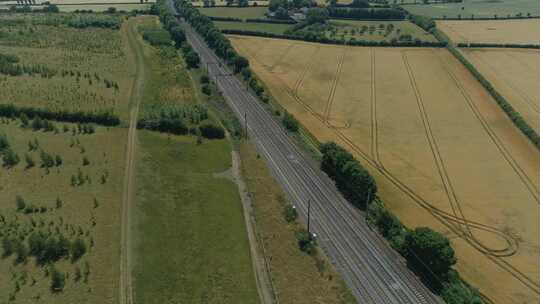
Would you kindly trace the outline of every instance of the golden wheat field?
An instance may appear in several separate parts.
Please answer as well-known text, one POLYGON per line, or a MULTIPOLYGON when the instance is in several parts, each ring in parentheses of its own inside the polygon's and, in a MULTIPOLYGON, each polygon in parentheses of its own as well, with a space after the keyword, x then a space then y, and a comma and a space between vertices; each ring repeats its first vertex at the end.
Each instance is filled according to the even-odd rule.
POLYGON ((540 130, 540 87, 538 84, 540 81, 540 50, 528 49, 463 49, 462 51, 475 66, 491 83, 513 106, 538 133, 540 130))
POLYGON ((445 32, 452 41, 466 43, 472 42, 479 43, 519 44, 540 44, 540 19, 527 19, 525 20, 492 20, 470 21, 437 21, 438 28, 445 32))
POLYGON ((233 46, 249 59, 253 69, 269 88, 274 98, 291 113, 321 142, 335 141, 349 149, 374 174, 380 189, 379 194, 387 205, 409 227, 430 226, 449 236, 458 256, 458 269, 465 279, 480 290, 492 303, 539 303, 540 295, 540 257, 540 225, 537 216, 540 206, 540 160, 538 152, 518 130, 474 78, 446 49, 380 48, 333 46, 286 40, 230 36, 233 46))

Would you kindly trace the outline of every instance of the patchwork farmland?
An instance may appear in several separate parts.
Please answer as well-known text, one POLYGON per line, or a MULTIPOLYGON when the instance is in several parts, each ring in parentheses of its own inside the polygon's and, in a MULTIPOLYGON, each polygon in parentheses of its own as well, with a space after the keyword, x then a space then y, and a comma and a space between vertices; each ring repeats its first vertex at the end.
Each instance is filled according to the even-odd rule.
POLYGON ((445 49, 369 48, 334 46, 284 40, 235 36, 230 36, 233 46, 250 60, 250 65, 283 107, 292 114, 321 142, 335 141, 346 147, 374 173, 380 188, 380 195, 392 211, 409 227, 430 226, 444 233, 450 238, 458 256, 458 268, 461 274, 486 297, 487 302, 512 303, 535 302, 540 292, 540 275, 533 270, 540 267, 540 242, 536 234, 540 227, 535 215, 540 205, 540 167, 537 150, 518 130, 470 73, 445 49))
POLYGON ((437 25, 453 42, 460 43, 485 43, 508 44, 540 44, 540 19, 530 19, 528 20, 493 20, 471 21, 437 21, 437 25))

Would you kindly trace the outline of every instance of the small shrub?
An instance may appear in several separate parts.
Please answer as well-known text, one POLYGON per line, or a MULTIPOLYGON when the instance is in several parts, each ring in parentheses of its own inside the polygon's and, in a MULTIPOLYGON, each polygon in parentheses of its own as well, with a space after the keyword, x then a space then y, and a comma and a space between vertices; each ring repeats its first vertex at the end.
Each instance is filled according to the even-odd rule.
POLYGON ((51 277, 51 290, 53 293, 62 292, 65 286, 65 274, 61 272, 60 272, 53 267, 52 266, 51 277))
POLYGON ((308 254, 313 254, 315 251, 316 242, 314 238, 309 234, 307 230, 303 229, 300 229, 296 234, 297 241, 299 246, 300 250, 308 254))
POLYGON ((298 216, 296 208, 293 206, 289 204, 288 203, 285 207, 284 212, 285 220, 289 223, 290 223, 296 220, 298 216))
POLYGON ((211 139, 221 139, 225 137, 225 132, 223 128, 209 123, 206 123, 201 125, 200 124, 199 129, 201 134, 204 138, 211 139))

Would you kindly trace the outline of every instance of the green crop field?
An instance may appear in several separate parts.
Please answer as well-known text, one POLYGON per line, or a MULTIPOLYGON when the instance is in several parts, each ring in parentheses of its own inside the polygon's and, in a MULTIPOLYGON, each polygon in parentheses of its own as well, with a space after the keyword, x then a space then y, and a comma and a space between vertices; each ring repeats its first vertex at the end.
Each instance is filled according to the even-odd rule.
POLYGON ((230 17, 243 19, 252 18, 264 18, 266 13, 268 9, 267 7, 214 7, 210 8, 200 8, 199 10, 204 14, 211 17, 230 17))
MULTIPOLYGON (((166 303, 176 298, 183 303, 255 303, 259 301, 252 265, 240 198, 236 184, 230 179, 231 155, 231 145, 228 139, 198 140, 196 136, 178 136, 140 130, 138 136, 136 175, 136 210, 133 215, 134 253, 134 280, 135 302, 140 303, 166 303)), ((140 116, 163 108, 199 104, 201 98, 197 92, 183 61, 175 51, 165 47, 155 48, 145 43, 144 54, 146 74, 140 116)), ((138 18, 140 32, 160 28, 155 17, 138 18)), ((199 71, 190 75, 200 75, 199 71)))
POLYGON ((224 29, 231 30, 246 30, 253 31, 266 32, 276 34, 283 34, 286 30, 290 29, 294 25, 284 24, 261 23, 253 22, 234 22, 218 21, 214 21, 214 23, 219 29, 226 30, 224 29))
POLYGON ((404 5, 403 8, 414 14, 424 15, 436 18, 457 18, 461 15, 462 18, 471 18, 471 14, 475 17, 486 17, 493 18, 495 14, 499 17, 515 16, 518 14, 525 16, 529 13, 534 16, 540 16, 540 3, 536 0, 464 0, 464 3, 450 3, 440 4, 418 5, 404 5))

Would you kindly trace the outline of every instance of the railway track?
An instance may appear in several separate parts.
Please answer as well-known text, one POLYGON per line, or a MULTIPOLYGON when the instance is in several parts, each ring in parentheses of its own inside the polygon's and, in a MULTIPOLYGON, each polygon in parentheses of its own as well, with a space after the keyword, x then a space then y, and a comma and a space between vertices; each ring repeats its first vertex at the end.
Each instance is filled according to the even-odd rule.
MULTIPOLYGON (((378 234, 369 229, 363 219, 363 214, 346 202, 336 189, 332 181, 318 169, 311 167, 311 164, 289 139, 283 129, 262 106, 253 95, 246 91, 243 85, 223 66, 213 64, 208 66, 210 76, 217 79, 218 87, 237 116, 241 118, 247 113, 248 131, 261 153, 267 161, 276 177, 297 207, 301 216, 306 217, 308 200, 312 201, 313 229, 317 233, 322 248, 329 257, 350 287, 357 300, 363 303, 441 303, 440 299, 431 293, 406 266, 403 261, 386 243, 378 234)), ((188 40, 200 55, 202 62, 219 62, 218 58, 211 52, 187 24, 185 27, 188 40)))

